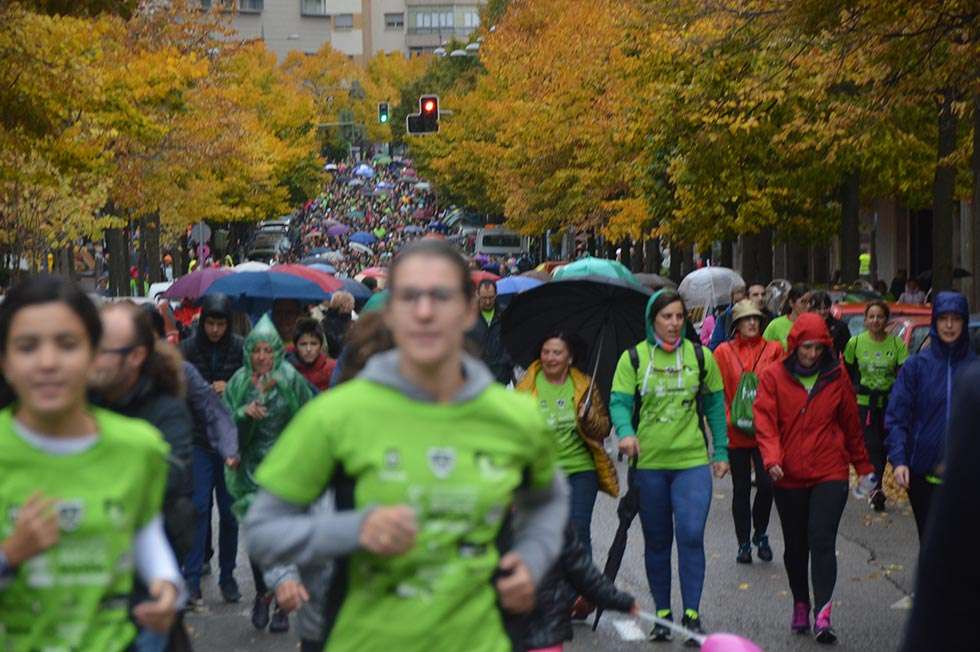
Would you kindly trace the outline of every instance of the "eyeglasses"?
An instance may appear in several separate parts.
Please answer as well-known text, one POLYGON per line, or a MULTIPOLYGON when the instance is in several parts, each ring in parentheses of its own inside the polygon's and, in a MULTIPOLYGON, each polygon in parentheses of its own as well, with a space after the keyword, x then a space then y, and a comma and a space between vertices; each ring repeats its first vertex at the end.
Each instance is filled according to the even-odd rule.
POLYGON ((99 354, 108 354, 124 356, 135 349, 138 345, 130 345, 125 347, 115 348, 99 348, 99 354))
POLYGON ((395 303, 415 305, 422 299, 426 297, 435 305, 445 305, 462 294, 462 290, 445 287, 439 287, 426 290, 417 288, 405 287, 392 290, 392 299, 395 303))

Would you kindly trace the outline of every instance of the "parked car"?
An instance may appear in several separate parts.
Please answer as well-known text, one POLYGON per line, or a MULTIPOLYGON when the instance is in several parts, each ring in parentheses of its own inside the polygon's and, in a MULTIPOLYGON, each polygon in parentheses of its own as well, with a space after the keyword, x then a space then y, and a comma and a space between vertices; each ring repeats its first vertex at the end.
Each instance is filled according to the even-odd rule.
MULTIPOLYGON (((864 331, 864 313, 868 304, 864 301, 854 303, 837 303, 832 306, 831 313, 834 317, 845 322, 852 336, 856 335, 864 331)), ((925 315, 927 317, 931 315, 931 306, 892 303, 888 303, 892 319, 900 317, 925 315)))
POLYGON ((918 352, 928 336, 931 324, 931 315, 917 315, 913 316, 904 316, 893 318, 886 326, 886 332, 895 335, 904 342, 910 354, 918 352))
POLYGON ((264 262, 269 263, 279 254, 288 251, 291 245, 289 238, 279 231, 273 230, 262 230, 256 234, 247 252, 246 256, 247 260, 264 262))
MULTIPOLYGON (((910 354, 916 353, 929 346, 931 338, 929 334, 931 319, 925 319, 917 317, 913 319, 917 323, 906 325, 907 330, 911 331, 911 339, 906 339, 906 344, 909 348, 910 354)), ((980 355, 980 313, 971 314, 968 329, 971 346, 974 352, 980 355)), ((886 329, 892 332, 892 324, 890 323, 886 329)), ((896 330, 902 326, 894 326, 896 330)))

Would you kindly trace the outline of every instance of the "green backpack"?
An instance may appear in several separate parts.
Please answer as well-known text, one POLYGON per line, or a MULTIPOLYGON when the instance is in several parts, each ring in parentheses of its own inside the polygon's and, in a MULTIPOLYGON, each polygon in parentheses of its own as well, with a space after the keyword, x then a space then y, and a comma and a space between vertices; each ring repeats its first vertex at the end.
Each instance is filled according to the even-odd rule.
POLYGON ((751 437, 755 435, 753 412, 753 405, 756 397, 759 380, 754 370, 765 351, 764 346, 751 370, 742 371, 732 402, 730 411, 732 425, 751 437))

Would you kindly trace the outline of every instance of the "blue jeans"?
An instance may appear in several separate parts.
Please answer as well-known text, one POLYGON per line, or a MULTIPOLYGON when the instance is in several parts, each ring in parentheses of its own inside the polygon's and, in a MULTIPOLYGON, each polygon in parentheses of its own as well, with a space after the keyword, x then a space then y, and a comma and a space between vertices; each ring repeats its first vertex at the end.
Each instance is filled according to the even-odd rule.
POLYGON ((598 478, 596 470, 571 473, 567 477, 570 488, 570 521, 580 542, 582 542, 591 557, 592 552, 591 539, 591 523, 594 506, 598 491, 598 478))
POLYGON ((169 641, 169 635, 166 633, 161 634, 147 629, 143 629, 138 634, 134 642, 134 648, 135 652, 165 652, 169 641))
POLYGON ((712 485, 710 466, 705 465, 685 470, 652 470, 638 469, 634 476, 639 495, 639 514, 644 536, 646 574, 657 610, 671 608, 671 549, 676 531, 683 609, 699 610, 705 572, 704 531, 711 501, 712 485))
POLYGON ((187 557, 185 565, 185 576, 191 591, 199 590, 201 573, 211 526, 212 504, 212 496, 216 495, 219 514, 219 556, 220 574, 219 581, 231 580, 235 568, 238 543, 238 524, 231 510, 232 499, 226 488, 224 477, 224 460, 215 452, 196 446, 193 450, 193 479, 194 483, 193 500, 196 513, 196 524, 194 545, 187 557))

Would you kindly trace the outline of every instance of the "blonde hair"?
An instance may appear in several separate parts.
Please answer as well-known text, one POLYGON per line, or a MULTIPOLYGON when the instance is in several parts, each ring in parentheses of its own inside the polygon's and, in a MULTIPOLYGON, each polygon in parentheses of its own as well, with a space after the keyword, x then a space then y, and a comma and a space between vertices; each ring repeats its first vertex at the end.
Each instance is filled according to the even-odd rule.
POLYGON ((353 311, 355 305, 354 296, 350 293, 342 290, 333 293, 330 303, 330 307, 340 312, 349 312, 353 311))

